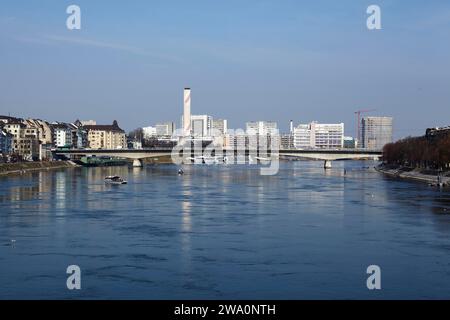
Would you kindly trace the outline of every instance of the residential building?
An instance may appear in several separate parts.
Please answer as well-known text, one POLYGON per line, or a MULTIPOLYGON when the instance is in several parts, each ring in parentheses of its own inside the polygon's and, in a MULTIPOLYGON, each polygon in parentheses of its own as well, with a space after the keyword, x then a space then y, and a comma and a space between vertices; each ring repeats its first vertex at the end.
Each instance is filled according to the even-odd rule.
POLYGON ((39 160, 45 159, 49 159, 53 157, 51 150, 54 146, 54 142, 53 129, 51 124, 46 121, 39 119, 27 119, 22 121, 28 128, 36 129, 37 137, 39 141, 39 160))
POLYGON ((4 130, 12 135, 14 139, 18 139, 21 136, 22 132, 26 127, 26 126, 22 121, 18 120, 9 120, 4 126, 4 130))
POLYGON ((81 121, 77 120, 75 122, 70 124, 70 125, 72 132, 72 148, 83 149, 87 147, 88 146, 88 142, 87 131, 84 127, 81 121))
POLYGON ((54 135, 54 143, 55 147, 72 147, 72 128, 69 124, 63 123, 54 123, 52 124, 54 135))
POLYGON ((371 116, 369 117, 363 117, 361 121, 361 139, 362 147, 368 149, 377 150, 381 150, 385 144, 391 143, 393 140, 393 117, 377 117, 371 116))
POLYGON ((293 132, 293 143, 295 148, 324 148, 328 149, 339 148, 343 148, 344 140, 344 123, 334 124, 321 124, 317 122, 312 122, 308 124, 301 124, 294 128, 293 132))
POLYGON ((120 128, 117 122, 115 119, 112 125, 87 125, 83 127, 87 130, 88 136, 88 142, 89 148, 94 149, 118 149, 127 147, 127 142, 125 134, 125 131, 120 128))
POLYGON ((98 125, 97 124, 95 120, 81 120, 80 122, 82 126, 86 126, 90 125, 90 126, 94 125, 98 125))
POLYGON ((38 138, 41 144, 45 145, 49 145, 53 144, 53 132, 52 125, 50 124, 46 121, 38 119, 28 119, 24 120, 24 124, 25 123, 27 127, 36 129, 38 138))
POLYGON ((11 122, 22 122, 23 120, 24 119, 8 116, 0 115, 0 123, 4 123, 5 124, 11 122))
POLYGON ((12 153, 13 137, 11 134, 4 130, 2 129, 4 128, 0 127, 0 155, 3 154, 10 154, 12 153))
POLYGON ((35 160, 33 161, 41 160, 40 155, 41 155, 40 148, 39 140, 37 139, 35 135, 25 135, 20 137, 13 140, 13 152, 17 154, 26 160, 35 160))
POLYGON ((20 156, 24 159, 29 160, 36 160, 41 159, 40 144, 38 133, 38 129, 33 126, 27 126, 22 119, 10 119, 4 126, 3 130, 11 134, 13 138, 12 143, 12 152, 20 156))

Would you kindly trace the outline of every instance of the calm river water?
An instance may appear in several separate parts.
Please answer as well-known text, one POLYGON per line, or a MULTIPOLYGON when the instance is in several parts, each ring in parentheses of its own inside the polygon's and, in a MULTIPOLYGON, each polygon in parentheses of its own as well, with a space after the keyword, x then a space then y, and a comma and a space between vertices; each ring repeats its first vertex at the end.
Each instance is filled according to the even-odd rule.
POLYGON ((121 167, 68 169, 59 171, 46 171, 0 178, 0 298, 129 299, 346 299, 450 298, 450 192, 411 182, 391 180, 370 169, 376 163, 354 161, 334 162, 331 170, 324 171, 322 161, 281 162, 279 174, 272 176, 260 176, 258 166, 185 166, 185 175, 178 177, 176 165, 148 166, 144 169, 121 167), (374 264, 381 267, 382 290, 369 291, 366 286, 366 267, 374 264), (81 290, 69 291, 66 286, 66 267, 77 264, 81 269, 81 290), (128 179, 129 185, 105 185, 103 178, 114 173, 128 179))

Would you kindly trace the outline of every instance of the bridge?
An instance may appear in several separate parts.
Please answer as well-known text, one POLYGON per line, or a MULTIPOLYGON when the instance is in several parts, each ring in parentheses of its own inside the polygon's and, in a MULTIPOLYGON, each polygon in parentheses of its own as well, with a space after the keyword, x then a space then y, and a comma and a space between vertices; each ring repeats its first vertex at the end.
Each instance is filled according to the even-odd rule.
POLYGON ((338 160, 363 160, 369 159, 378 160, 382 155, 382 151, 377 150, 357 149, 292 149, 280 149, 279 154, 284 156, 304 158, 305 159, 320 160, 324 160, 324 168, 331 168, 331 161, 338 160))
MULTIPOLYGON (((281 156, 292 157, 324 161, 324 168, 331 168, 331 161, 338 160, 345 160, 372 159, 377 160, 382 156, 382 152, 378 150, 354 149, 282 149, 274 151, 272 155, 269 149, 267 157, 272 158, 281 156)), ((133 160, 133 166, 138 167, 143 166, 143 159, 172 155, 172 148, 162 148, 136 149, 55 149, 51 151, 55 155, 63 155, 67 156, 72 155, 86 156, 87 155, 104 156, 124 158, 133 160)), ((264 156, 258 153, 257 150, 251 150, 247 149, 243 150, 229 149, 225 148, 220 150, 224 156, 229 155, 243 154, 247 155, 252 154, 264 159, 264 156)), ((184 154, 182 149, 179 152, 180 155, 184 154)), ((188 157, 192 157, 191 153, 188 157)))

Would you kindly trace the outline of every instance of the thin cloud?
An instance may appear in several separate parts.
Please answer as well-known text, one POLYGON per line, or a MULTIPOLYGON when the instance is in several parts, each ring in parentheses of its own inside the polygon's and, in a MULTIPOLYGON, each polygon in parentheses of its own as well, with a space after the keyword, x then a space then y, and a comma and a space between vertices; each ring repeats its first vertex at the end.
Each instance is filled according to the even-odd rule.
POLYGON ((132 46, 115 43, 106 42, 78 37, 73 37, 53 35, 41 35, 43 36, 32 37, 34 38, 24 37, 16 38, 16 40, 23 42, 39 44, 44 45, 53 45, 56 43, 66 43, 74 45, 97 48, 120 51, 132 54, 146 57, 150 57, 154 59, 162 62, 173 63, 179 63, 182 61, 178 58, 173 56, 156 54, 148 51, 141 48, 132 46))
POLYGON ((139 48, 131 46, 124 45, 113 43, 109 43, 100 41, 81 38, 70 37, 51 35, 45 35, 44 38, 51 41, 62 42, 85 46, 102 48, 111 49, 128 52, 133 54, 142 55, 146 56, 151 54, 139 48))

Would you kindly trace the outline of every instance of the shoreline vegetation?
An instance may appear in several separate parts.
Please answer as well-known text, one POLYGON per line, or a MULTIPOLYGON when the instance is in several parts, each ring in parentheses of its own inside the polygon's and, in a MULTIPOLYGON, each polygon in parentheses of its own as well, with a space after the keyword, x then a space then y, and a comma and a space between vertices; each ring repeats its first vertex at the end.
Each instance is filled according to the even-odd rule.
POLYGON ((425 182, 431 185, 442 186, 450 186, 450 130, 438 130, 428 129, 424 136, 416 137, 409 137, 393 143, 386 144, 383 149, 383 164, 375 168, 379 171, 393 177, 420 181, 425 182))
POLYGON ((375 167, 375 170, 388 176, 393 178, 402 179, 420 182, 435 186, 450 186, 450 172, 447 172, 447 176, 445 173, 441 174, 441 179, 438 178, 438 173, 434 171, 417 168, 413 168, 405 167, 382 164, 375 167))
POLYGON ((37 171, 44 170, 57 169, 72 168, 80 166, 71 161, 43 161, 39 162, 28 162, 6 163, 0 163, 0 176, 8 175, 13 174, 22 174, 37 171))

